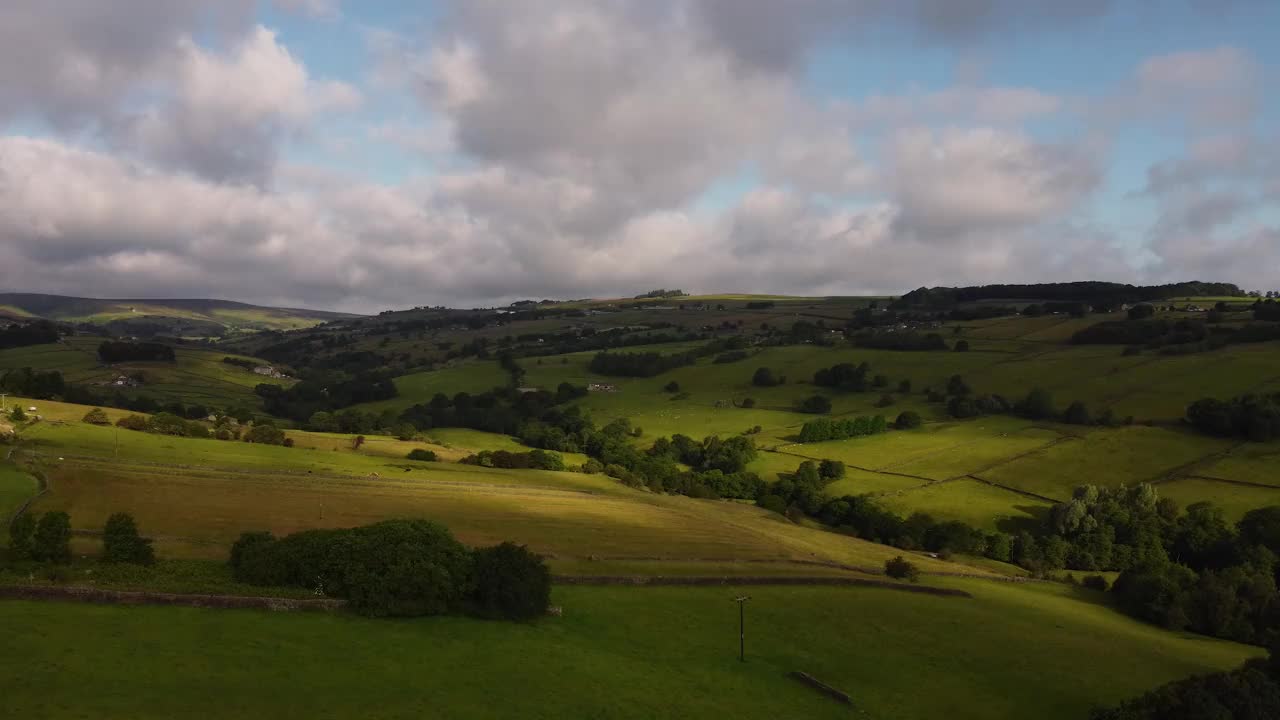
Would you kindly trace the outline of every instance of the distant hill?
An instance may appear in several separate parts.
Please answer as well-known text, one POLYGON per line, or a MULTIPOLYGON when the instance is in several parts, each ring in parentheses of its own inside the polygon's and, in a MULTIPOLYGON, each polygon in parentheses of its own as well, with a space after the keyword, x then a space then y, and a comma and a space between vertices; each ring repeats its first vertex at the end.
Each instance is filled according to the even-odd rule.
POLYGON ((322 322, 360 317, 351 314, 303 309, 263 307, 232 301, 208 299, 101 299, 26 293, 0 293, 0 317, 21 318, 40 318, 69 323, 83 323, 102 326, 118 334, 200 337, 229 335, 262 330, 286 330, 312 327, 322 322))

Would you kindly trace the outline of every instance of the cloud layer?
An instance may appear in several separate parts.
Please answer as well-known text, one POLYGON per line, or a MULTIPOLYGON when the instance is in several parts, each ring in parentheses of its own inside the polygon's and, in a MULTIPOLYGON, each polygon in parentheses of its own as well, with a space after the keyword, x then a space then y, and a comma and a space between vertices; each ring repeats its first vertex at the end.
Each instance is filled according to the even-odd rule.
MULTIPOLYGON (((299 54, 253 16, 253 4, 129 0, 103 12, 94 3, 17 3, 0 10, 0 149, 0 285, 8 289, 117 296, 208 296, 366 311, 423 304, 484 304, 523 297, 615 296, 658 285, 700 290, 820 293, 900 292, 919 285, 1096 278, 1153 281, 1199 277, 1262 285, 1280 262, 1280 231, 1271 212, 1280 201, 1280 158, 1263 113, 1262 66, 1243 49, 1218 45, 1148 57, 1087 95, 974 82, 857 97, 823 95, 807 82, 812 57, 825 43, 869 43, 872 30, 897 33, 907 42, 949 49, 982 46, 1007 28, 1038 33, 1095 22, 1114 8, 1103 0, 1066 5, 978 0, 906 2, 802 0, 781 13, 776 2, 701 0, 517 3, 482 0, 456 3, 422 34, 379 33, 365 85, 318 77, 299 54), (1103 209, 1115 143, 1142 124, 1157 124, 1181 138, 1183 151, 1152 164, 1130 199, 1153 207, 1150 227, 1135 238, 1110 227, 1103 209), (361 141, 421 157, 422 172, 398 183, 308 166, 290 151, 324 136, 333 120, 353 117, 367 123, 361 141), (389 93, 413 105, 424 121, 375 116, 366 106, 389 93)), ((330 2, 281 2, 313 22, 332 23, 353 13, 330 2)))

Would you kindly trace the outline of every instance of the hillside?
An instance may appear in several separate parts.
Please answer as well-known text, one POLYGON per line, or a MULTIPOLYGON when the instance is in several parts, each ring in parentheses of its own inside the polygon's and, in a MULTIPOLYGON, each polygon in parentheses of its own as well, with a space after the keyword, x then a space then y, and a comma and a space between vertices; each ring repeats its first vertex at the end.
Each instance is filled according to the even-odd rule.
POLYGON ((231 301, 206 299, 101 299, 26 293, 0 293, 0 317, 23 318, 41 318, 68 323, 83 323, 104 327, 116 334, 184 336, 189 337, 221 336, 259 330, 287 330, 311 327, 326 321, 359 317, 349 314, 305 309, 264 307, 231 301))

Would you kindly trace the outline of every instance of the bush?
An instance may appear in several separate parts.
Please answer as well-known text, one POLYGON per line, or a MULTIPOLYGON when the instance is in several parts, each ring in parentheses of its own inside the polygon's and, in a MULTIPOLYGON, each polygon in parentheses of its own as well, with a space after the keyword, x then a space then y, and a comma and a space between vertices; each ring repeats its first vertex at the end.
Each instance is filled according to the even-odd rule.
POLYGON ((910 394, 912 391, 912 382, 908 379, 904 379, 899 382, 898 387, 898 394, 910 394))
POLYGON ((1109 584, 1104 576, 1095 574, 1085 576, 1082 581, 1082 585, 1087 588, 1104 592, 1108 590, 1109 584))
POLYGON ((966 340, 960 340, 955 343, 954 350, 956 352, 968 352, 970 349, 970 343, 966 340))
POLYGON ((909 580, 911 582, 917 582, 919 577, 919 572, 917 567, 902 556, 898 556, 885 562, 885 574, 892 578, 909 580))
POLYGON ((679 383, 673 380, 669 382, 665 385, 663 389, 667 392, 672 394, 680 392, 680 387, 679 383))
POLYGON ((147 419, 143 415, 132 414, 116 420, 116 426, 124 429, 136 431, 146 431, 147 427, 147 419))
POLYGON ((434 451, 418 448, 410 451, 407 456, 407 459, 417 461, 432 462, 437 461, 437 456, 434 451))
POLYGON ((98 425, 109 425, 110 421, 105 411, 100 408, 93 408, 84 415, 82 421, 89 424, 98 425))
POLYGON ((1065 423, 1079 425, 1089 425, 1093 424, 1093 419, 1086 405, 1079 401, 1074 401, 1065 412, 1063 419, 1065 423))
POLYGON ((32 537, 36 527, 36 520, 29 512, 25 512, 12 520, 9 527, 9 533, 10 541, 9 545, 10 555, 16 559, 29 559, 32 555, 32 537))
POLYGON ((903 411, 896 419, 894 425, 896 428, 901 430, 914 429, 920 427, 923 423, 922 417, 916 411, 903 411))
POLYGON ((214 433, 214 438, 218 440, 228 441, 233 439, 234 435, 230 429, 226 427, 220 427, 214 433))
POLYGON ((741 406, 742 408, 749 409, 756 407, 756 401, 754 398, 748 397, 743 399, 741 406))
POLYGON ((70 541, 71 531, 69 516, 66 512, 54 511, 46 513, 39 519, 34 532, 31 554, 34 559, 45 562, 58 563, 68 563, 71 559, 70 541))
POLYGON ((109 517, 104 527, 103 540, 103 560, 109 562, 117 562, 146 565, 155 563, 154 551, 150 540, 140 536, 133 517, 126 513, 116 513, 109 517))
POLYGON ((819 462, 818 473, 821 478, 828 481, 838 480, 844 478, 846 474, 846 466, 842 461, 826 459, 819 462))
POLYGON ((9 415, 10 420, 15 423, 21 423, 27 421, 27 415, 20 406, 15 406, 10 412, 9 415))
POLYGON ((606 467, 597 459, 593 458, 589 458, 582 466, 582 472, 586 474, 596 474, 603 473, 606 467))
POLYGON ((262 423, 254 424, 244 435, 242 439, 246 442, 260 444, 279 445, 285 444, 285 436, 284 431, 270 424, 262 423))
POLYGON ((550 601, 551 577, 549 570, 541 557, 529 551, 526 547, 505 542, 499 545, 475 551, 473 555, 472 577, 473 589, 471 600, 473 612, 483 617, 513 620, 532 620, 546 613, 550 601))
POLYGON ((876 403, 875 406, 879 408, 883 408, 891 406, 896 402, 894 397, 890 394, 883 394, 876 403))

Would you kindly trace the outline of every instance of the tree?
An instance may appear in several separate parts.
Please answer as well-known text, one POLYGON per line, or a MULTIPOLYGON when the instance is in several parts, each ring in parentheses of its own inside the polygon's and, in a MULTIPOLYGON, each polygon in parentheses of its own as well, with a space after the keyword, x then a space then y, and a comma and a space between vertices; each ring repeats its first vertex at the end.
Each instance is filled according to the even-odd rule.
POLYGON ((150 540, 140 536, 135 522, 132 516, 126 513, 116 513, 109 517, 104 527, 103 540, 103 561, 148 565, 155 563, 154 551, 150 540))
POLYGON ((27 421, 27 415, 20 406, 15 405, 9 414, 10 420, 15 423, 21 423, 27 421))
POLYGON ((897 429, 903 430, 912 429, 920 427, 923 423, 921 416, 916 411, 903 411, 897 418, 894 424, 897 429))
POLYGON ((261 444, 278 445, 283 445, 286 439, 284 431, 268 423, 255 423, 252 428, 244 434, 243 439, 245 442, 261 444))
POLYGON ((32 557, 37 560, 54 563, 68 563, 71 559, 70 541, 71 531, 69 515, 61 511, 53 511, 43 514, 38 522, 33 536, 32 557))
POLYGON ((898 394, 910 394, 912 391, 912 383, 910 379, 904 379, 899 382, 898 387, 898 394))
POLYGON ((1064 413, 1063 421, 1069 424, 1080 425, 1089 425, 1093 424, 1093 419, 1086 405, 1080 401, 1074 401, 1064 413))
POLYGON ((824 480, 831 481, 838 480, 846 476, 846 466, 842 461, 825 459, 820 462, 818 469, 819 477, 824 480))
POLYGON ((29 512, 25 512, 12 519, 9 528, 10 541, 9 545, 10 553, 15 559, 27 559, 31 557, 33 548, 32 537, 36 527, 36 520, 29 512))
POLYGON ((754 398, 748 397, 743 399, 741 406, 742 408, 749 409, 756 407, 756 401, 754 398))
POLYGON ((664 385, 664 390, 669 393, 676 393, 680 392, 680 386, 678 382, 673 380, 664 385))
POLYGON ((82 421, 89 424, 98 425, 109 425, 110 421, 105 411, 100 408, 93 408, 83 416, 82 421))
POLYGON ((531 620, 546 614, 550 602, 551 580, 550 571, 541 557, 529 551, 525 546, 505 542, 499 545, 474 551, 472 574, 473 589, 471 600, 474 612, 483 617, 513 620, 531 620))
POLYGON ((1259 545, 1265 547, 1274 553, 1280 555, 1280 506, 1269 506, 1248 511, 1237 524, 1238 531, 1243 542, 1250 545, 1259 545))
POLYGON ((970 395, 972 391, 970 387, 963 379, 960 375, 954 375, 948 380, 947 387, 947 395, 952 396, 962 397, 970 395))
POLYGON ((781 384, 780 380, 775 376, 770 368, 762 367, 755 371, 752 378, 753 385, 761 387, 771 387, 781 384))
POLYGON ((1128 314, 1129 320, 1141 320, 1150 318, 1155 315, 1155 308, 1151 304, 1143 303, 1129 307, 1128 314))
POLYGON ((913 564, 900 555, 885 562, 885 574, 890 577, 896 579, 904 579, 913 582, 917 582, 919 577, 919 569, 913 564))
POLYGON ((954 351, 959 352, 968 352, 970 349, 970 343, 966 340, 960 340, 955 343, 954 351))
POLYGON ((409 451, 406 459, 418 461, 434 462, 437 460, 437 456, 434 451, 418 448, 409 451))
POLYGON ((1054 415, 1054 407, 1052 395, 1047 390, 1037 387, 1030 391, 1017 408, 1019 413, 1027 418, 1036 420, 1049 418, 1054 415))

